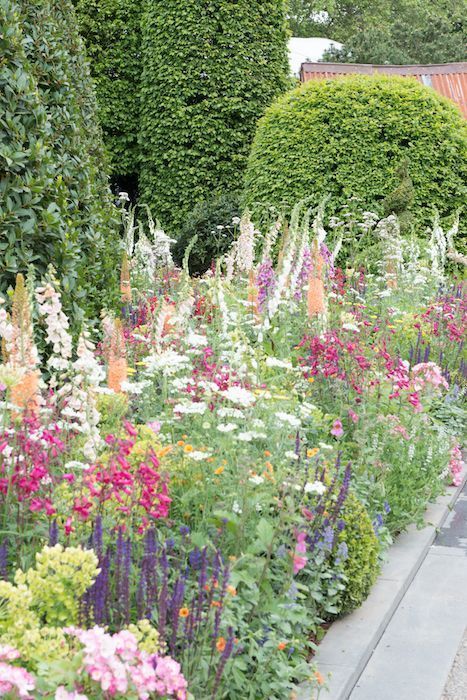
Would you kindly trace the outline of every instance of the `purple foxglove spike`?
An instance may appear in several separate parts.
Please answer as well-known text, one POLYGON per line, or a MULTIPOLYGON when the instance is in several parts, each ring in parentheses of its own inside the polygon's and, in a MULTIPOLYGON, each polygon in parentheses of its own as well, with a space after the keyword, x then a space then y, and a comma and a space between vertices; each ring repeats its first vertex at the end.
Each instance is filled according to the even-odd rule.
POLYGON ((5 538, 0 546, 0 579, 4 580, 8 580, 8 543, 5 538))
POLYGON ((56 520, 52 520, 50 524, 49 529, 49 546, 51 547, 55 546, 58 542, 58 526, 56 520))

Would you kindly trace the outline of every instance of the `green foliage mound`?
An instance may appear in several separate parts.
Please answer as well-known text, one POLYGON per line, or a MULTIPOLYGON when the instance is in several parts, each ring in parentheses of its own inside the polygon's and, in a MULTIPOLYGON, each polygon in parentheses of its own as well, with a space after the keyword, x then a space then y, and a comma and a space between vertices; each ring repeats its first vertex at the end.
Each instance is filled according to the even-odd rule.
POLYGON ((383 212, 383 200, 400 185, 400 164, 406 161, 413 188, 410 210, 424 224, 428 224, 435 206, 443 215, 454 211, 465 202, 465 186, 467 171, 467 128, 459 110, 448 100, 413 79, 398 77, 356 75, 334 80, 311 81, 281 97, 270 107, 259 123, 248 165, 245 182, 247 204, 255 210, 254 202, 266 203, 290 211, 294 203, 310 195, 316 195, 317 201, 325 195, 331 194, 329 209, 337 210, 355 195, 361 199, 362 206, 383 212))
POLYGON ((178 265, 182 263, 185 249, 194 235, 198 236, 196 244, 190 254, 189 261, 190 274, 202 274, 208 270, 212 262, 227 252, 233 242, 234 226, 231 219, 241 216, 241 208, 238 194, 225 194, 197 204, 192 211, 186 218, 182 226, 181 232, 173 251, 174 258, 178 265))
POLYGON ((343 519, 345 523, 345 527, 339 535, 339 542, 344 542, 347 546, 347 557, 343 563, 343 572, 347 579, 346 585, 339 602, 340 613, 348 613, 361 605, 368 595, 372 586, 376 579, 379 571, 378 559, 379 543, 369 515, 365 508, 354 494, 350 493, 346 500, 343 512, 343 519))
POLYGON ((230 192, 240 186, 257 120, 275 97, 288 87, 286 0, 214 0, 207 2, 196 0, 154 0, 146 3, 143 19, 143 68, 141 88, 141 166, 140 189, 143 200, 171 235, 177 235, 180 224, 196 204, 225 191, 230 192))

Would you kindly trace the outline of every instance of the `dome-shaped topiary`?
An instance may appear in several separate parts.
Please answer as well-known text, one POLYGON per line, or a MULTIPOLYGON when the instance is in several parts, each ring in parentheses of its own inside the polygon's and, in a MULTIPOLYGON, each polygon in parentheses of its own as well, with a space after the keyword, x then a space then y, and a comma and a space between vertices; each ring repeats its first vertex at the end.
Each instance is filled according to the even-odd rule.
POLYGON ((343 573, 347 578, 347 582, 339 603, 340 613, 347 613, 358 607, 367 597, 379 571, 378 555, 379 551, 379 541, 374 531, 370 517, 365 508, 354 494, 349 493, 344 506, 342 517, 345 523, 345 527, 339 534, 339 543, 346 543, 347 555, 343 564, 343 573))
POLYGON ((327 209, 338 210, 353 194, 361 198, 363 208, 377 208, 382 214, 390 194, 400 185, 400 167, 405 161, 413 186, 410 208, 420 223, 430 222, 435 206, 444 214, 454 211, 465 202, 465 186, 467 171, 467 131, 465 122, 456 106, 433 90, 410 78, 354 75, 330 80, 311 81, 279 98, 267 111, 259 123, 250 156, 245 181, 246 203, 254 210, 254 203, 269 204, 289 211, 297 201, 314 194, 317 201, 324 195, 332 195, 327 209))

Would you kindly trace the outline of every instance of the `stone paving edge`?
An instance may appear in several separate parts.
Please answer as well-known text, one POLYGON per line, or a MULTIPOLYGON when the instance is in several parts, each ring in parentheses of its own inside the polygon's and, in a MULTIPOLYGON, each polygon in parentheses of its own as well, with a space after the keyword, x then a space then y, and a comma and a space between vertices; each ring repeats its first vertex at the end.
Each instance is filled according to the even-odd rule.
MULTIPOLYGON (((425 558, 436 536, 438 530, 442 527, 467 479, 467 470, 460 485, 447 487, 446 493, 428 505, 425 515, 425 527, 418 529, 411 525, 406 532, 401 534, 387 552, 387 557, 380 574, 367 600, 355 611, 332 624, 320 645, 314 660, 320 672, 326 677, 330 674, 327 690, 323 690, 319 697, 325 700, 347 700, 366 666, 383 633, 425 558)), ((296 700, 313 700, 316 696, 311 688, 305 683, 297 689, 296 700)))

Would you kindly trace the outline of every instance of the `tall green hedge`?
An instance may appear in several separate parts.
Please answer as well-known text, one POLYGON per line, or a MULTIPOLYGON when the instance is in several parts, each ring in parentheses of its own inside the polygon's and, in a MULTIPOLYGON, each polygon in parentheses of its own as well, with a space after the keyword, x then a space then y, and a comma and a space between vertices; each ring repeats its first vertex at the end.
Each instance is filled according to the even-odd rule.
POLYGON ((23 19, 18 6, 10 0, 0 0, 0 292, 4 293, 13 281, 17 272, 26 270, 29 265, 34 265, 39 273, 44 272, 49 262, 54 261, 60 267, 70 289, 76 285, 75 261, 78 253, 66 220, 66 189, 52 153, 52 125, 41 97, 31 64, 26 57, 29 41, 21 31, 23 19))
POLYGON ((20 170, 6 160, 7 169, 0 168, 0 187, 12 193, 4 199, 8 217, 2 224, 1 263, 6 272, 0 284, 4 290, 11 283, 16 272, 25 271, 28 264, 33 264, 38 278, 52 262, 61 280, 66 304, 76 319, 83 310, 96 316, 102 303, 108 303, 117 287, 115 270, 116 238, 118 234, 118 220, 111 199, 102 142, 95 114, 95 100, 71 0, 19 0, 15 6, 10 0, 2 0, 2 39, 6 44, 0 65, 6 88, 2 90, 4 125, 1 133, 5 151, 13 152, 13 160, 22 157, 20 170), (45 179, 45 191, 50 201, 39 195, 38 186, 30 187, 38 171, 45 179), (33 194, 34 207, 25 205, 33 194), (10 113, 17 123, 9 123, 10 113))
POLYGON ((127 177, 135 178, 139 170, 138 151, 139 116, 140 108, 139 88, 141 71, 141 14, 144 0, 74 0, 80 31, 84 39, 91 67, 91 72, 96 88, 100 122, 103 130, 105 143, 110 157, 112 176, 118 180, 127 177))
POLYGON ((141 126, 142 163, 140 185, 141 196, 164 225, 176 234, 184 215, 199 202, 219 193, 239 189, 257 120, 275 97, 286 89, 288 80, 287 37, 285 0, 183 0, 146 0, 143 18, 143 68, 141 92, 142 119, 141 126))
POLYGON ((268 203, 288 211, 299 199, 315 194, 317 201, 325 194, 331 194, 329 209, 337 209, 353 195, 360 197, 365 208, 382 208, 382 200, 398 186, 400 164, 407 159, 409 172, 413 185, 413 200, 411 208, 421 224, 431 219, 435 206, 443 213, 451 212, 465 203, 467 139, 466 124, 456 106, 433 90, 418 83, 415 79, 379 76, 353 76, 340 79, 311 81, 280 98, 269 108, 259 124, 252 148, 245 180, 245 199, 254 208, 254 202, 268 203))

